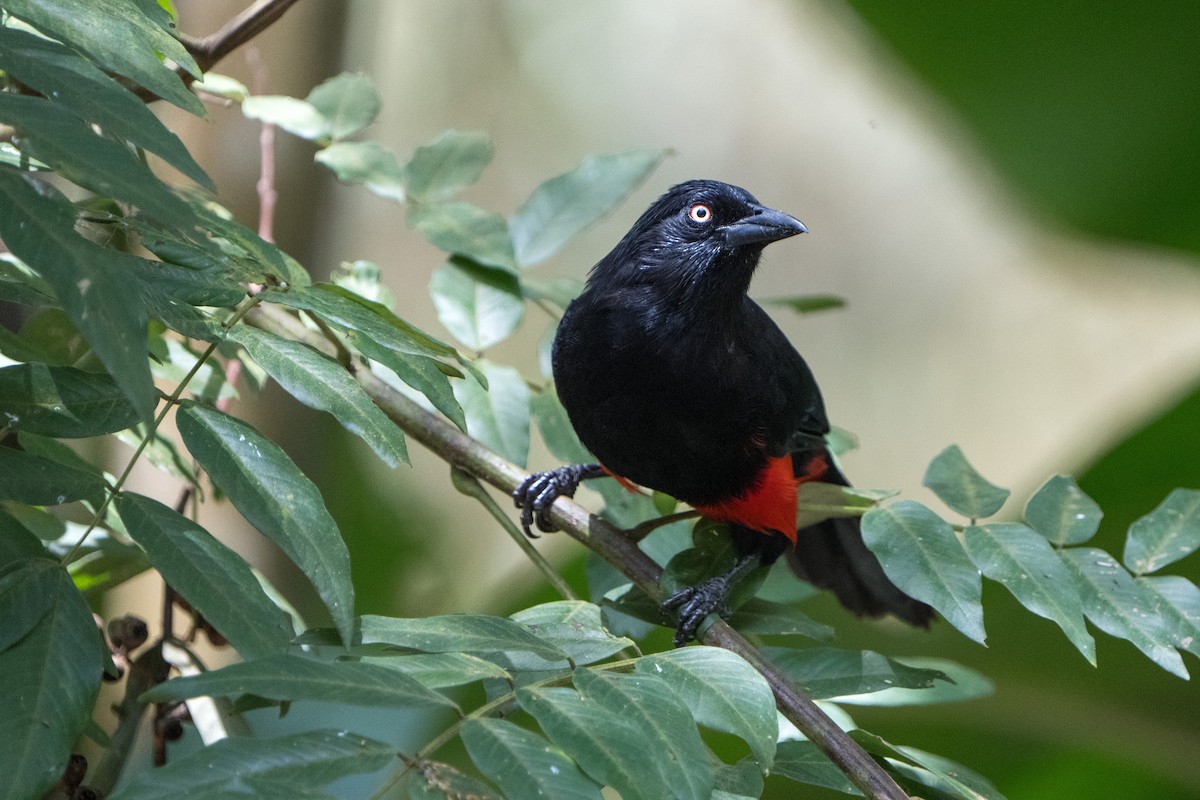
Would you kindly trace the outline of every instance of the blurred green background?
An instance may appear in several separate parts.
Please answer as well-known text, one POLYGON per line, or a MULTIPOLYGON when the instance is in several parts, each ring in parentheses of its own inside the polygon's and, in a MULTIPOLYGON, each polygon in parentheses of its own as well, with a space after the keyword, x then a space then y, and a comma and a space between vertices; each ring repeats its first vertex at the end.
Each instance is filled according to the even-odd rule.
MULTIPOLYGON (((297 95, 341 70, 363 70, 379 84, 385 107, 370 135, 403 155, 448 127, 489 131, 497 158, 467 199, 507 214, 540 182, 592 153, 665 145, 676 152, 629 203, 542 268, 545 276, 582 276, 658 193, 679 180, 705 176, 730 181, 804 220, 811 235, 767 256, 752 291, 758 297, 830 293, 848 299, 843 310, 804 317, 774 312, 819 376, 833 420, 862 440, 843 465, 860 486, 895 488, 932 505, 919 481, 931 456, 957 442, 985 476, 1015 491, 1004 513, 1015 517, 1031 492, 1054 472, 1077 474, 1107 513, 1098 544, 1119 553, 1127 523, 1154 507, 1174 486, 1200 487, 1200 270, 1200 5, 1175 1, 1141 6, 1081 2, 1003 3, 770 0, 556 4, 538 2, 325 0, 299 4, 256 42, 258 74, 239 53, 216 68, 270 93, 297 95)), ((1100 636, 1098 671, 1087 665, 1055 628, 991 587, 987 593, 989 648, 978 647, 943 625, 928 634, 849 620, 826 599, 814 611, 839 627, 841 642, 893 654, 950 656, 985 673, 997 684, 992 698, 946 707, 850 710, 859 722, 889 739, 951 757, 985 774, 1010 798, 1200 798, 1200 692, 1150 664, 1128 644, 1100 636)), ((444 465, 414 448, 413 467, 387 471, 337 428, 269 395, 246 411, 317 480, 350 543, 361 613, 419 614, 520 608, 540 590, 539 579, 488 517, 453 492, 444 465)), ((379 262, 403 317, 439 333, 425 287, 439 254, 400 222, 400 209, 358 189, 342 186, 312 162, 312 146, 281 135, 277 240, 320 278, 346 259, 379 262)), ((208 122, 171 118, 240 218, 254 222, 258 130, 234 109, 213 108, 208 122)), ((176 0, 182 29, 196 36, 212 31, 246 4, 240 0, 176 0)), ((537 377, 536 348, 550 321, 531 308, 523 334, 488 353, 537 377)), ((539 543, 563 567, 578 569, 582 548, 550 536, 539 543)), ((531 466, 551 466, 546 450, 534 446, 531 466)))

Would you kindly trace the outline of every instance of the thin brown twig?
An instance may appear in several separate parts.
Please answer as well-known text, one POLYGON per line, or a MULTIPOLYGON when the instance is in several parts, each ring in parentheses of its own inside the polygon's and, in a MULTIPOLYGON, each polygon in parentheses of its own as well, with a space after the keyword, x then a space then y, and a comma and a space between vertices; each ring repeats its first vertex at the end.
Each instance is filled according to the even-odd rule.
MULTIPOLYGON (((882 767, 828 717, 816 704, 734 629, 720 619, 702 635, 703 643, 728 649, 746 659, 768 681, 780 712, 825 753, 869 799, 876 800, 911 800, 882 767)), ((399 392, 366 369, 358 369, 354 374, 374 402, 408 435, 420 442, 449 464, 508 494, 526 477, 526 473, 399 392)), ((551 509, 550 517, 558 528, 587 546, 615 566, 654 601, 662 600, 658 581, 662 570, 621 531, 569 500, 559 499, 551 509)), ((247 322, 275 334, 300 341, 331 355, 331 345, 323 337, 305 327, 299 319, 278 307, 263 304, 246 315, 247 322)))

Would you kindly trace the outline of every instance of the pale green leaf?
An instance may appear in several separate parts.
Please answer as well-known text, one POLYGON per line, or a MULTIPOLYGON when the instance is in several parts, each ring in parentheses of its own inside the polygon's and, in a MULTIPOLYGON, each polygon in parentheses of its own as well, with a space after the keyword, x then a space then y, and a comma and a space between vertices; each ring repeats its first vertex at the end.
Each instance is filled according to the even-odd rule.
POLYGON ((361 658, 362 662, 398 671, 412 678, 427 688, 438 689, 458 686, 489 679, 511 682, 511 676, 505 669, 492 662, 463 653, 419 653, 399 655, 367 656, 361 658))
POLYGON ((187 403, 176 414, 178 428, 186 446, 216 484, 227 495, 241 514, 258 530, 281 547, 311 581, 327 607, 344 642, 349 642, 352 637, 354 594, 350 578, 349 555, 336 524, 326 508, 318 489, 303 475, 283 450, 248 424, 207 406, 187 403))
POLYGON ((569 656, 576 665, 583 665, 602 660, 634 645, 629 638, 614 635, 604 628, 599 607, 591 603, 575 600, 563 600, 542 604, 513 614, 510 618, 523 625, 536 636, 550 643, 569 656))
POLYGON ((998 511, 1010 494, 1009 490, 991 484, 970 465, 958 445, 951 445, 936 456, 930 464, 923 480, 923 485, 933 490, 936 495, 951 508, 972 520, 989 517, 998 511))
POLYGON ((801 314, 806 314, 843 307, 847 304, 843 298, 832 295, 805 295, 792 297, 770 298, 759 302, 768 305, 782 306, 801 314))
POLYGON ((524 268, 544 261, 558 251, 570 238, 608 214, 650 175, 667 153, 662 150, 634 150, 621 153, 589 156, 571 171, 550 179, 539 185, 511 219, 512 241, 517 263, 524 268))
POLYGON ((457 257, 435 270, 429 284, 429 290, 440 321, 453 336, 471 350, 481 351, 505 339, 517 329, 524 317, 524 303, 516 276, 509 272, 479 265, 465 258, 457 257))
POLYGON ((1090 663, 1095 666, 1095 642, 1087 630, 1080 598, 1074 583, 1058 555, 1044 537, 1024 525, 1011 522, 968 527, 964 533, 964 544, 969 555, 985 576, 1002 584, 1030 611, 1057 624, 1090 663))
POLYGON ((287 96, 277 95, 254 95, 246 98, 241 105, 242 113, 248 118, 275 125, 299 137, 310 140, 322 140, 330 138, 332 130, 331 122, 320 111, 307 101, 287 96))
POLYGON ((500 617, 471 614, 454 614, 419 618, 399 618, 365 615, 360 619, 358 644, 384 644, 424 652, 506 653, 511 652, 531 653, 549 661, 565 664, 567 656, 554 645, 534 635, 522 624, 500 617))
POLYGON ((1080 489, 1074 479, 1068 476, 1056 475, 1048 480, 1028 501, 1024 514, 1027 524, 1054 544, 1059 546, 1080 544, 1089 540, 1097 531, 1103 514, 1098 505, 1080 489))
POLYGON ((969 558, 951 526, 926 507, 913 501, 905 500, 870 509, 861 520, 864 542, 879 558, 886 574, 905 593, 932 606, 955 627, 974 640, 982 643, 985 638, 981 600, 982 584, 980 572, 969 558))
POLYGON ((377 116, 381 107, 381 99, 372 79, 361 73, 342 73, 327 80, 315 87, 305 99, 328 121, 330 137, 335 140, 346 138, 359 132, 371 124, 377 116))
POLYGON ((1189 555, 1200 547, 1200 491, 1177 488, 1153 511, 1133 523, 1129 529, 1124 551, 1123 560, 1127 568, 1138 575, 1155 572, 1163 567, 1189 555))
POLYGON ((415 197, 423 201, 443 199, 476 182, 492 157, 493 149, 490 139, 485 132, 448 130, 431 143, 415 150, 407 167, 408 190, 415 197))
POLYGON ((400 202, 405 200, 404 178, 406 173, 394 153, 373 141, 360 142, 337 142, 317 152, 314 159, 327 167, 345 184, 364 184, 367 189, 382 197, 400 202))
POLYGON ((507 224, 502 216, 466 202, 458 201, 441 203, 422 203, 411 206, 407 216, 408 223, 422 233, 431 244, 448 253, 463 255, 485 265, 511 271, 515 270, 515 262, 507 224))
POLYGON ((454 385, 455 395, 465 414, 468 433, 491 449, 519 466, 524 467, 527 461, 530 439, 530 393, 524 379, 515 368, 480 360, 478 366, 486 377, 489 388, 485 389, 475 380, 463 380, 454 385))
POLYGON ((1128 640, 1153 661, 1171 673, 1186 679, 1189 675, 1179 654, 1174 648, 1168 624, 1158 612, 1155 596, 1132 578, 1113 556, 1097 548, 1080 547, 1062 551, 1061 556, 1071 574, 1082 600, 1086 617, 1100 629, 1111 635, 1128 640))
POLYGON ((1174 646, 1200 656, 1200 587, 1183 576, 1146 576, 1135 579, 1136 583, 1151 593, 1156 599, 1158 612, 1162 617, 1174 646))

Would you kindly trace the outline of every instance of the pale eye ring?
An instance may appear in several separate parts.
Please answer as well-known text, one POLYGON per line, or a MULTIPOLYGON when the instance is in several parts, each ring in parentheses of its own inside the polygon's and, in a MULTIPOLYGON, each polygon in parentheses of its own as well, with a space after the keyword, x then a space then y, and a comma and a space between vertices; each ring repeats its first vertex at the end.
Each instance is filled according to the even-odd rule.
POLYGON ((710 222, 713 216, 713 212, 709 206, 698 202, 689 209, 688 215, 691 220, 698 223, 706 223, 710 222))

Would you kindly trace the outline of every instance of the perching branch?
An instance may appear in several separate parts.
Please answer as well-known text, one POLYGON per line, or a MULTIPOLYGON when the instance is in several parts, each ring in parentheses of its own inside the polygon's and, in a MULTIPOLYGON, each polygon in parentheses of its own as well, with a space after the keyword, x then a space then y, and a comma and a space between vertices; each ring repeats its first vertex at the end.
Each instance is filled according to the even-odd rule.
POLYGON ((230 20, 217 31, 201 39, 194 38, 181 33, 179 39, 203 71, 207 71, 229 53, 258 36, 281 17, 298 0, 257 0, 253 4, 230 20))
MULTIPOLYGON (((770 662, 755 647, 721 619, 701 636, 705 644, 722 647, 741 656, 766 678, 780 712, 825 753, 869 799, 876 800, 911 800, 879 765, 808 697, 770 662)), ((451 465, 508 494, 527 476, 525 472, 397 391, 367 369, 350 367, 369 396, 401 429, 451 465)), ((558 528, 585 545, 618 569, 652 599, 660 602, 660 567, 620 530, 590 513, 575 502, 560 498, 551 509, 550 516, 558 528)), ((262 305, 247 314, 244 320, 269 332, 307 344, 329 355, 334 355, 331 342, 306 327, 298 319, 277 306, 262 305)))

